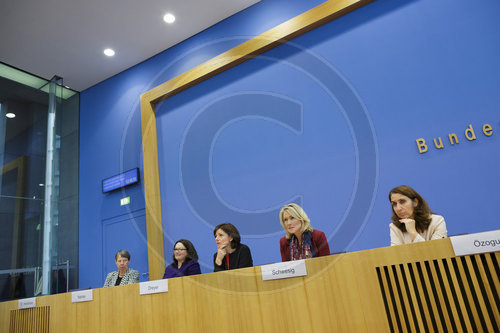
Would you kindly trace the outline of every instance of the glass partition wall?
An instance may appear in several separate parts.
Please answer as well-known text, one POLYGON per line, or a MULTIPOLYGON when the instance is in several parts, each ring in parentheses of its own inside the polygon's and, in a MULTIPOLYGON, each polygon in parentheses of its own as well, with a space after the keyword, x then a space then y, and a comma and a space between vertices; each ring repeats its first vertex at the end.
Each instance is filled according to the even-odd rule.
POLYGON ((48 81, 0 63, 0 301, 64 292, 76 288, 78 284, 78 187, 79 93, 64 87, 62 79, 57 76, 48 81))

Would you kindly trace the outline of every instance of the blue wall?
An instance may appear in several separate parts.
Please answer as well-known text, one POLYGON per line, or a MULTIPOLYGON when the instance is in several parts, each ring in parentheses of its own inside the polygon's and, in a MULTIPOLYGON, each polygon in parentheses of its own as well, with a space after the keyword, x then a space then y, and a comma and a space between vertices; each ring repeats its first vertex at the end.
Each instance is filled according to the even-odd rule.
MULTIPOLYGON (((388 225, 391 212, 386 193, 393 187, 402 184, 411 185, 424 196, 434 211, 445 216, 450 234, 498 229, 495 207, 500 203, 500 194, 494 188, 499 185, 500 110, 500 24, 494 15, 500 8, 498 1, 483 1, 479 4, 464 0, 377 1, 204 82, 161 103, 157 108, 157 120, 166 261, 170 262, 173 241, 183 237, 192 240, 198 250, 203 273, 212 271, 212 255, 216 249, 212 234, 214 225, 227 221, 234 223, 242 233, 243 242, 250 246, 256 265, 280 261, 278 241, 283 234, 277 215, 280 206, 292 200, 301 203, 309 214, 313 226, 327 234, 332 252, 344 250, 353 251, 389 245, 388 225), (471 124, 478 139, 468 142, 463 133, 471 124), (415 141, 423 137, 430 148, 421 155, 415 141), (493 136, 484 136, 481 128, 487 122, 493 129, 493 136), (449 145, 448 133, 456 133, 460 144, 449 145), (431 140, 442 137, 444 149, 436 149, 431 140)), ((101 287, 107 272, 114 269, 113 253, 119 248, 131 249, 132 267, 147 272, 147 250, 145 240, 144 196, 142 184, 109 194, 101 194, 101 180, 125 170, 142 165, 139 97, 141 93, 282 22, 322 2, 265 0, 158 55, 81 93, 80 145, 80 287, 101 287), (131 196, 131 204, 120 208, 119 199, 131 196)))

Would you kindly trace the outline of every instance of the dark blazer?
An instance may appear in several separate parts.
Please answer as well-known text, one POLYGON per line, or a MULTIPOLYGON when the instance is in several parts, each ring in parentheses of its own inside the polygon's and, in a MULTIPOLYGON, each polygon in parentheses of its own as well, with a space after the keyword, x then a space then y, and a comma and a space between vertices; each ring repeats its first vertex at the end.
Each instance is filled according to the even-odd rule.
MULTIPOLYGON (((314 255, 313 257, 317 257, 330 255, 330 251, 328 243, 325 234, 321 231, 315 229, 312 232, 312 244, 314 255)), ((280 249, 282 260, 283 262, 291 260, 290 255, 290 239, 286 239, 286 235, 280 239, 280 249)))
MULTIPOLYGON (((139 282, 139 272, 130 268, 128 268, 121 280, 120 285, 125 285, 139 282)), ((105 283, 103 287, 110 287, 115 286, 115 284, 119 274, 119 271, 113 271, 108 274, 106 278, 105 283)))
MULTIPOLYGON (((247 246, 243 244, 239 244, 239 245, 233 253, 229 254, 229 269, 234 269, 248 267, 253 267, 253 262, 250 250, 247 246)), ((227 270, 226 260, 225 257, 222 261, 222 265, 218 266, 215 262, 217 255, 215 252, 213 261, 214 263, 214 272, 223 270, 227 270)))
POLYGON ((199 263, 195 260, 190 260, 190 261, 186 263, 186 262, 183 263, 180 268, 178 268, 176 263, 175 262, 170 265, 166 267, 163 279, 170 278, 186 276, 192 275, 201 274, 201 271, 199 263))

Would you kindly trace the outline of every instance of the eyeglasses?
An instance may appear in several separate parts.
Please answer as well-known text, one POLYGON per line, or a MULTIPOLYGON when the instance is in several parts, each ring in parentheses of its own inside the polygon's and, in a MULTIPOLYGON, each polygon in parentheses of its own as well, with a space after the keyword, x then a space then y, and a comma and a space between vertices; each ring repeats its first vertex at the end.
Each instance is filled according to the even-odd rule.
POLYGON ((177 251, 184 251, 188 249, 182 248, 184 249, 179 248, 175 248, 172 250, 177 251))

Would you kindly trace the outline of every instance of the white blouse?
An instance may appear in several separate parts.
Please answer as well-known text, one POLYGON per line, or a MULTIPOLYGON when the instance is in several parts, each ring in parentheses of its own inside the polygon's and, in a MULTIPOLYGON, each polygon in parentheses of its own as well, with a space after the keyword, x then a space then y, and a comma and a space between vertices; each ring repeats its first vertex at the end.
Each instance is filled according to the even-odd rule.
POLYGON ((424 232, 420 233, 415 237, 413 241, 411 239, 411 235, 407 232, 403 232, 391 222, 390 226, 390 230, 391 246, 396 245, 408 244, 418 242, 443 238, 447 237, 447 231, 445 222, 442 216, 433 214, 431 222, 428 228, 424 232))

